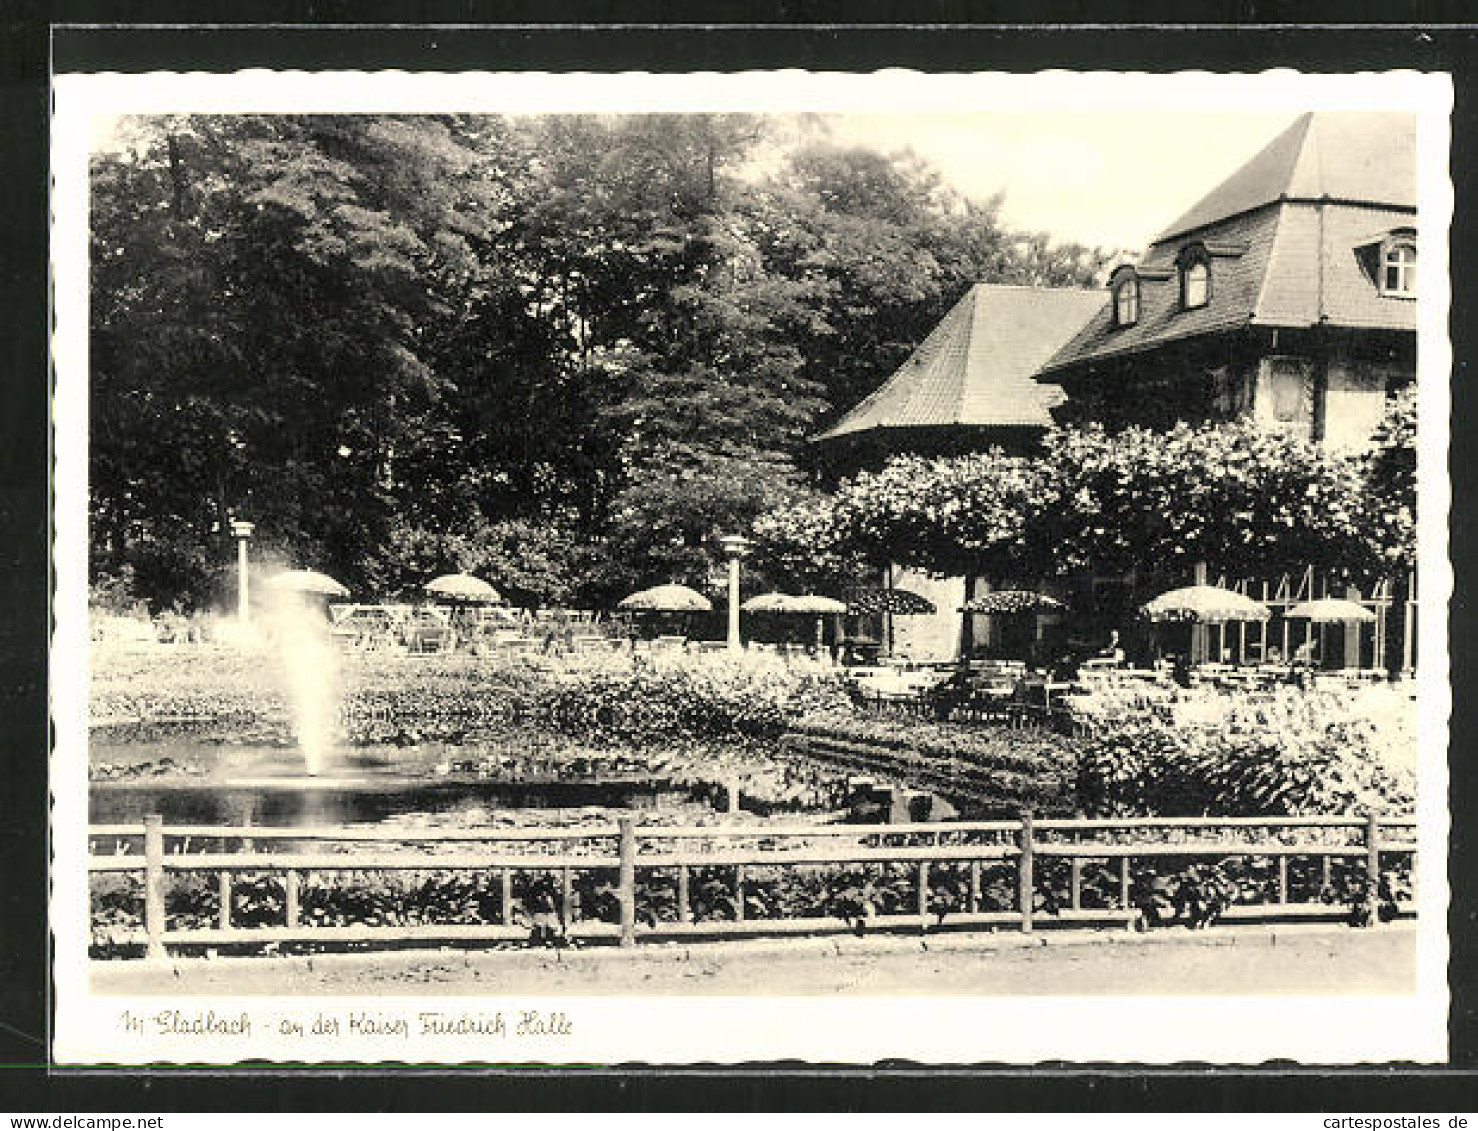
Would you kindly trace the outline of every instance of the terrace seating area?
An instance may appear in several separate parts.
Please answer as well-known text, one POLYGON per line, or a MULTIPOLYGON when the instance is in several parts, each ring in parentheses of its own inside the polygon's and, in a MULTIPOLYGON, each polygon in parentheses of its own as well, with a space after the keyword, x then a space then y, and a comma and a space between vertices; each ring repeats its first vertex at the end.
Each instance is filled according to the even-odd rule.
POLYGON ((1181 688, 1210 687, 1252 698, 1274 694, 1279 687, 1296 686, 1307 689, 1336 691, 1355 689, 1385 680, 1385 673, 1368 669, 1314 670, 1302 665, 1204 663, 1178 675, 1169 661, 1147 668, 1131 667, 1102 658, 1085 661, 1071 678, 1057 678, 1050 672, 1029 668, 1025 662, 1008 660, 973 660, 965 664, 909 664, 903 661, 847 668, 846 675, 861 703, 884 712, 1023 727, 1071 725, 1075 705, 1107 691, 1126 706, 1150 709, 1173 700, 1181 688))
POLYGON ((555 651, 580 653, 611 650, 626 643, 614 625, 601 622, 594 613, 584 610, 529 610, 505 608, 473 608, 387 604, 347 604, 329 606, 332 636, 346 652, 386 651, 414 655, 461 653, 484 656, 519 656, 555 651))

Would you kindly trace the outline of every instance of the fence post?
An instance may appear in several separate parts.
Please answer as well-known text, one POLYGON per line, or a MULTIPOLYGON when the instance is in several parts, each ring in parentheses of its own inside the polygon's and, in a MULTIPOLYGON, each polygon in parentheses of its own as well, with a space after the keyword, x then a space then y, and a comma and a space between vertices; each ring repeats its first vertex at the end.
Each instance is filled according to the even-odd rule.
POLYGON ((929 900, 930 890, 930 863, 926 860, 918 862, 918 879, 917 908, 920 919, 921 930, 926 931, 928 926, 929 900))
POLYGON ((618 894, 620 922, 620 946, 629 947, 635 945, 635 846, 634 823, 632 817, 622 817, 618 819, 619 837, 619 871, 618 894))
POLYGON ((735 867, 735 918, 737 922, 743 922, 746 917, 745 903, 746 893, 746 866, 738 863, 735 867))
POLYGON ((969 899, 968 910, 973 915, 979 911, 981 896, 981 861, 977 859, 970 861, 969 869, 969 899))
POLYGON ((561 869, 561 900, 560 904, 561 924, 568 935, 573 919, 573 884, 572 869, 567 866, 561 869))
POLYGON ((1367 815, 1365 830, 1367 893, 1366 897, 1369 914, 1367 925, 1374 926, 1378 924, 1380 869, 1379 822, 1378 816, 1372 813, 1367 815))
POLYGON ((503 866, 500 870, 500 918, 503 926, 509 926, 513 924, 513 896, 512 873, 511 869, 503 866))
POLYGON ((144 922, 146 937, 146 953, 149 958, 164 958, 166 954, 163 938, 166 928, 165 883, 163 864, 164 849, 162 819, 161 815, 153 814, 145 817, 144 824, 145 881, 144 890, 144 922))
POLYGON ((1134 919, 1127 914, 1130 910, 1131 892, 1131 861, 1128 855, 1120 856, 1119 873, 1119 891, 1120 909, 1126 913, 1126 925, 1129 929, 1133 929, 1134 919))
POLYGON ((1024 933, 1033 931, 1034 875, 1034 851, 1032 817, 1030 811, 1022 811, 1018 833, 1018 907, 1021 917, 1021 928, 1024 933))
POLYGON ((680 864, 678 868, 677 885, 678 921, 685 924, 691 921, 690 879, 689 868, 688 864, 680 864))
POLYGON ((223 869, 218 873, 218 925, 221 930, 228 930, 231 926, 232 909, 231 905, 232 897, 232 877, 229 870, 223 869))
POLYGON ((292 928, 299 926, 300 912, 300 886, 301 874, 295 869, 289 869, 285 877, 285 923, 287 927, 292 928))

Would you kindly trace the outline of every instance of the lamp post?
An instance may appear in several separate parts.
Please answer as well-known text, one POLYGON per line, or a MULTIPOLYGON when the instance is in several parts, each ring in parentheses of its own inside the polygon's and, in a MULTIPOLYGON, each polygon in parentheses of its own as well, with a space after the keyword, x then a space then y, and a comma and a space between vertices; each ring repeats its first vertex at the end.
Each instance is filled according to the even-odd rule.
POLYGON ((739 597, 740 559, 749 551, 750 541, 742 535, 732 534, 719 537, 719 544, 728 561, 728 628, 727 643, 729 651, 737 651, 742 648, 739 623, 739 597))
POLYGON ((238 585, 238 620, 244 627, 249 621, 248 552, 248 542, 254 531, 254 523, 240 520, 232 520, 230 530, 237 541, 238 585))

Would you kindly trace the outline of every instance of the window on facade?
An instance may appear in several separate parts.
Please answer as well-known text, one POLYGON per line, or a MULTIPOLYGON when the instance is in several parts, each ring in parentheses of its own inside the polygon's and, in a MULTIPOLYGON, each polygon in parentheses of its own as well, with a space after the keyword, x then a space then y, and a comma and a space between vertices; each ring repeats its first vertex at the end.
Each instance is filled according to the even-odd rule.
POLYGON ((1205 306, 1209 298, 1210 285, 1209 266, 1204 259, 1193 259, 1184 265, 1181 272, 1182 308, 1189 310, 1205 306))
POLYGON ((1139 319, 1139 284, 1137 279, 1131 278, 1123 281, 1115 288, 1115 324, 1120 327, 1133 326, 1139 319))
POLYGON ((1416 296, 1416 279, 1417 257, 1415 244, 1408 240, 1400 240, 1386 245, 1382 252, 1381 269, 1381 289, 1384 294, 1407 296, 1416 296))
POLYGON ((1268 388, 1272 420, 1279 424, 1304 424, 1310 422, 1312 415, 1311 392, 1308 373, 1301 364, 1274 358, 1268 366, 1268 388))

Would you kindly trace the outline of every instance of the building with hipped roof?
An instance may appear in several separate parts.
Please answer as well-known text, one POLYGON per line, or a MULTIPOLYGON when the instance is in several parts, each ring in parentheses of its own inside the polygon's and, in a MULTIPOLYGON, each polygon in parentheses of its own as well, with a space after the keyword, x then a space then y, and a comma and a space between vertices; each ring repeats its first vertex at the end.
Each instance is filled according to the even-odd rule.
MULTIPOLYGON (((844 471, 877 464, 894 453, 942 454, 991 447, 1026 453, 1053 421, 1158 427, 1251 417, 1261 426, 1348 448, 1368 442, 1391 391, 1416 379, 1417 224, 1414 116, 1402 114, 1308 113, 1161 231, 1138 261, 1116 267, 1102 291, 975 286, 880 388, 816 439, 823 466, 844 471)), ((927 593, 942 611, 934 618, 909 618, 899 623, 897 649, 920 659, 950 659, 964 648, 999 643, 999 626, 981 625, 963 642, 954 609, 985 582, 898 574, 897 582, 927 593)), ((1367 601, 1380 616, 1372 634, 1335 628, 1325 633, 1325 652, 1348 666, 1412 666, 1414 595, 1410 580, 1367 601)), ((1275 604, 1323 594, 1328 588, 1311 575, 1250 581, 1251 593, 1275 604)), ((1260 640, 1201 635, 1200 652, 1272 655, 1274 635, 1288 632, 1277 618, 1260 640)))
MULTIPOLYGON (((938 456, 994 448, 1014 454, 1028 454, 1052 424, 1051 410, 1064 399, 1060 388, 1036 380, 1037 371, 1103 306, 1103 294, 1096 290, 978 284, 972 287, 907 359, 880 387, 815 439, 823 466, 836 476, 883 465, 890 456, 905 453, 938 456)), ((939 578, 894 566, 885 582, 920 593, 936 606, 935 614, 895 618, 887 636, 894 649, 922 659, 954 658, 963 645, 959 607, 981 582, 959 577, 939 578)), ((988 643, 991 625, 981 617, 982 643, 988 643)))
POLYGON ((1065 390, 1057 419, 1154 426, 1251 416, 1261 424, 1347 447, 1364 443, 1379 420, 1388 391, 1415 378, 1417 228, 1414 118, 1408 114, 1304 114, 1293 125, 1157 236, 1138 263, 1120 265, 1109 278, 1108 300, 1039 370, 1038 377, 1065 390))
POLYGON ((997 447, 1012 453, 1027 453, 1053 421, 1051 410, 1063 400, 1062 389, 1037 379, 1038 371, 1104 306, 1103 294, 1098 290, 978 284, 971 287, 912 354, 880 387, 815 439, 831 462, 848 469, 879 464, 898 451, 935 455, 997 447))

